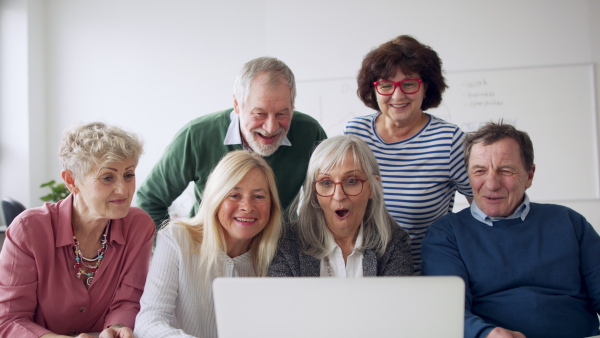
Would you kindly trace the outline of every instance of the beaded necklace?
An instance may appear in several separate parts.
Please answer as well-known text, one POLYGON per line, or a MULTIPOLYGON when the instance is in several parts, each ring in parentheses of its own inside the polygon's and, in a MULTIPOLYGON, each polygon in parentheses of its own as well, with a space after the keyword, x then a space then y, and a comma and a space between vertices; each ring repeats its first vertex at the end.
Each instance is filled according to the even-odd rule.
POLYGON ((82 254, 80 249, 79 242, 73 234, 74 245, 73 249, 75 257, 75 263, 74 268, 78 270, 76 275, 79 280, 83 274, 85 279, 85 284, 89 287, 92 283, 96 272, 101 262, 104 257, 104 254, 108 247, 107 235, 110 227, 110 220, 105 228, 104 232, 101 238, 100 242, 102 246, 98 251, 96 257, 91 259, 85 258, 82 254), (85 271, 83 267, 87 268, 88 272, 85 271), (86 262, 90 262, 92 264, 87 264, 86 262))

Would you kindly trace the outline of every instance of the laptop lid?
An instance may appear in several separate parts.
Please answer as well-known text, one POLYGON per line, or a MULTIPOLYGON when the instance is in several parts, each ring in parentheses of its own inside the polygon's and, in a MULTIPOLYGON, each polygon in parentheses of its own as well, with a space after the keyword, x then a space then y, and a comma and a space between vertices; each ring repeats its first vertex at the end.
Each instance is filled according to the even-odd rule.
POLYGON ((213 285, 213 292, 218 333, 220 338, 259 337, 341 337, 345 338, 360 337, 463 337, 465 287, 462 278, 451 276, 416 276, 409 277, 333 278, 216 278, 213 285))

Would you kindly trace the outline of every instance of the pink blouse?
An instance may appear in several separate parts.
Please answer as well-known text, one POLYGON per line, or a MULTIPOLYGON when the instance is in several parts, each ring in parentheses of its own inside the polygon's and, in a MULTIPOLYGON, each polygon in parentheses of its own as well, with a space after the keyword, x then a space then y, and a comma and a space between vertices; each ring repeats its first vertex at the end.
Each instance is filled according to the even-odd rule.
POLYGON ((76 277, 71 220, 73 197, 69 197, 55 204, 47 203, 41 207, 27 210, 19 215, 8 228, 0 256, 0 337, 37 337, 50 332, 66 335, 74 335, 85 332, 99 332, 113 324, 120 323, 133 329, 136 316, 140 308, 139 303, 144 287, 150 259, 155 228, 154 223, 148 214, 140 209, 132 207, 126 217, 111 222, 108 248, 91 286, 87 290, 82 279, 76 277))

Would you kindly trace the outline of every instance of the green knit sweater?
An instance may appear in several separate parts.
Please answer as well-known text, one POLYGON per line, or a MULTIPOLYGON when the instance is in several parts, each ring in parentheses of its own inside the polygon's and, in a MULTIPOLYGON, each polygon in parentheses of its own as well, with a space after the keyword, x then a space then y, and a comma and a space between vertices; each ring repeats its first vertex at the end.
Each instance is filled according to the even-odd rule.
MULTIPOLYGON (((224 140, 231 121, 230 114, 233 108, 199 117, 191 121, 180 130, 137 192, 137 205, 150 214, 158 228, 164 219, 168 219, 168 208, 172 203, 187 187, 192 180, 195 184, 196 202, 189 216, 194 215, 200 202, 208 175, 221 158, 230 151, 242 149, 242 145, 223 145, 224 140)), ((326 138, 326 133, 314 118, 299 112, 294 112, 291 124, 287 136, 293 146, 280 146, 276 152, 265 159, 274 171, 277 181, 277 186, 282 206, 285 210, 299 191, 305 177, 310 156, 317 143, 326 138)))

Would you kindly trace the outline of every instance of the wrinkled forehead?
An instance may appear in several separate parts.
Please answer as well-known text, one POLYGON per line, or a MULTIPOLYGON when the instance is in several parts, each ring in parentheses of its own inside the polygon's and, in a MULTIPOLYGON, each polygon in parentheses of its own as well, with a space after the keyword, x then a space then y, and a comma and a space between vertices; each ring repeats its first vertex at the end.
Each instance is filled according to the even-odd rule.
POLYGON ((521 154, 521 150, 517 141, 511 138, 503 138, 488 144, 484 142, 480 142, 473 144, 469 157, 469 166, 480 165, 484 163, 505 164, 517 165, 524 167, 523 159, 521 154))
POLYGON ((258 108, 265 109, 268 107, 277 107, 276 110, 284 110, 282 109, 292 110, 292 99, 290 86, 282 82, 276 85, 266 84, 256 84, 252 86, 246 98, 246 102, 240 102, 240 105, 247 109, 253 109, 258 108))

